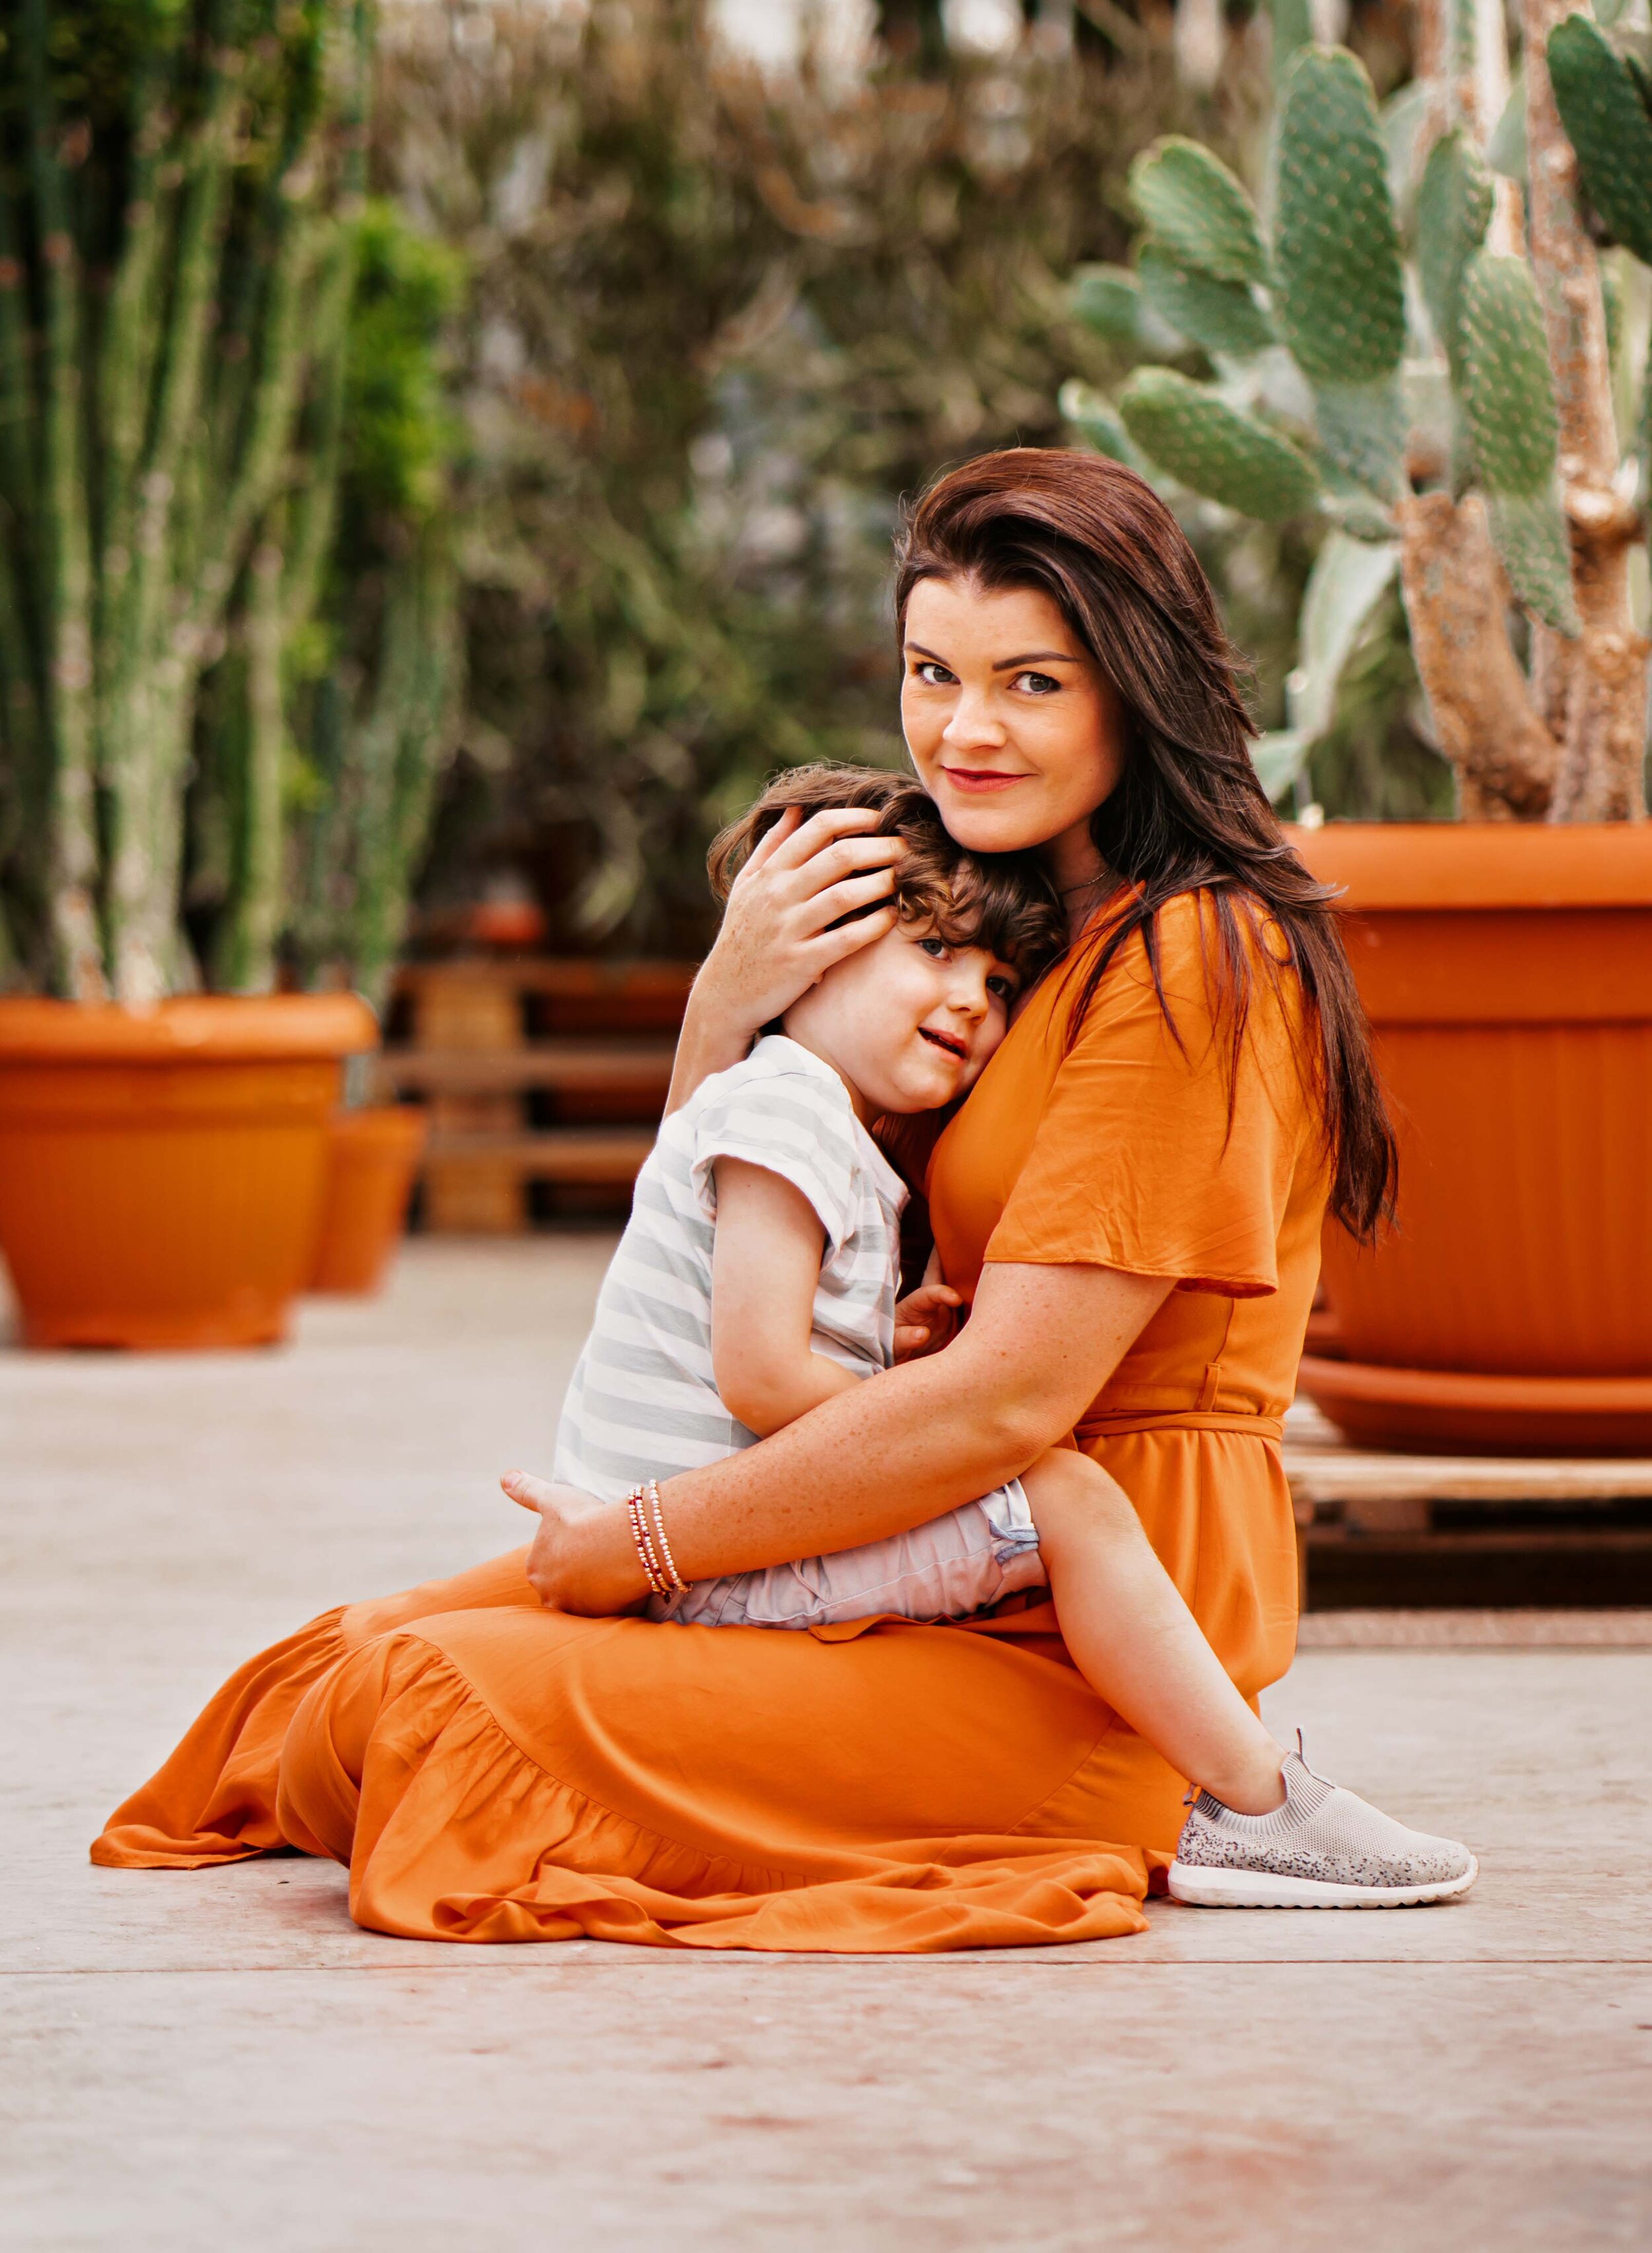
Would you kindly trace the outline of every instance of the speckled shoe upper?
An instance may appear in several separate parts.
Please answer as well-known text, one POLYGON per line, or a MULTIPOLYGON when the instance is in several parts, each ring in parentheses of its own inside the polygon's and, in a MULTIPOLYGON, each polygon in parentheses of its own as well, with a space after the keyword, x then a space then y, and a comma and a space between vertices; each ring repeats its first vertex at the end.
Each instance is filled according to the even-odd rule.
POLYGON ((1462 1877, 1474 1859, 1462 1844, 1410 1830, 1341 1787, 1316 1775, 1298 1752, 1285 1759, 1282 1773, 1287 1796, 1285 1806, 1263 1816, 1238 1814, 1205 1791, 1198 1795, 1181 1836, 1175 1859, 1183 1866, 1241 1870, 1336 1885, 1391 1888, 1433 1885, 1462 1877))

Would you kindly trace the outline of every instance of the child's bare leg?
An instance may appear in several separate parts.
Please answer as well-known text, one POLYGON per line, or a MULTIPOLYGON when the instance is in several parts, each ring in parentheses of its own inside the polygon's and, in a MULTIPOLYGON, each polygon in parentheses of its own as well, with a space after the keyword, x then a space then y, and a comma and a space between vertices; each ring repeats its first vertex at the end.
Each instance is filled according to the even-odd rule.
POLYGON ((1284 1751, 1239 1694, 1150 1545, 1127 1496, 1097 1464, 1073 1449, 1056 1449, 1042 1456, 1023 1477, 1064 1641, 1085 1679, 1174 1767, 1238 1812, 1259 1815, 1280 1806, 1286 1796, 1280 1772, 1284 1751))

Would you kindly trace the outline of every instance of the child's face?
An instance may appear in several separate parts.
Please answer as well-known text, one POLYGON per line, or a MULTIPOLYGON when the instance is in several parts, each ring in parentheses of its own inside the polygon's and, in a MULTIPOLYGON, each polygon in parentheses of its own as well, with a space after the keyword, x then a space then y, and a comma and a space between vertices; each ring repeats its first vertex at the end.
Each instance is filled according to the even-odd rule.
POLYGON ((972 1085, 1002 1040, 1020 980, 1012 966, 980 947, 951 945, 926 924, 905 923, 835 966, 784 1015, 784 1030, 837 1069, 849 1083, 863 1118, 916 1113, 944 1106, 972 1085))

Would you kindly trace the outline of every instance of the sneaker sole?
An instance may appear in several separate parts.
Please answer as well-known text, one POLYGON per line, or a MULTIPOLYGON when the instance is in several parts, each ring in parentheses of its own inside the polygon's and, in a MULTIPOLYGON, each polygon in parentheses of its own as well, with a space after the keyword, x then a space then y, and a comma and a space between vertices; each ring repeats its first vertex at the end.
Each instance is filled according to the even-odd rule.
POLYGON ((1478 1863, 1472 1857, 1467 1870, 1458 1877, 1419 1886, 1384 1887, 1340 1884, 1266 1873, 1223 1867, 1202 1867, 1174 1862, 1168 1875, 1170 1897, 1188 1905, 1241 1908, 1384 1909, 1428 1904, 1460 1896, 1472 1887, 1477 1876, 1478 1863))

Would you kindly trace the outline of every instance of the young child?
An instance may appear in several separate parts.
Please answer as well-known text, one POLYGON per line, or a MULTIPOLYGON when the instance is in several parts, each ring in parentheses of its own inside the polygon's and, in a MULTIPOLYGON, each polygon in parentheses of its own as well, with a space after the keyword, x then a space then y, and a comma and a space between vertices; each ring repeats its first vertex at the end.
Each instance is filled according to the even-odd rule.
MULTIPOLYGON (((911 1531, 834 1554, 684 1587, 672 1561, 655 1482, 744 1447, 905 1357, 944 1341, 958 1294, 930 1282, 897 1305, 903 1184, 869 1132, 874 1120, 944 1109, 972 1086, 1004 1036, 1014 999, 1065 951, 1060 904, 1032 856, 977 860, 954 844, 916 780, 862 770, 814 766, 783 776, 713 852, 718 888, 787 806, 879 808, 880 833, 901 837, 896 927, 826 973, 736 1066, 710 1078, 667 1120, 638 1178, 632 1215, 603 1284, 559 1426, 553 1480, 606 1501, 627 1501, 656 1620, 794 1629, 889 1614, 923 1620, 962 1618, 1020 1589, 1049 1585, 1070 1652, 1091 1685, 1173 1764, 1204 1785, 1184 1831, 1170 1886, 1182 1900, 1254 1905, 1396 1906, 1466 1891, 1477 1866, 1464 1847, 1406 1830, 1286 1754, 1238 1694, 1151 1547, 1130 1501, 1099 1466, 1071 1447, 1049 1450, 1015 1481, 911 1531)), ((531 1505, 533 1482, 512 1475, 506 1489, 531 1505)))

